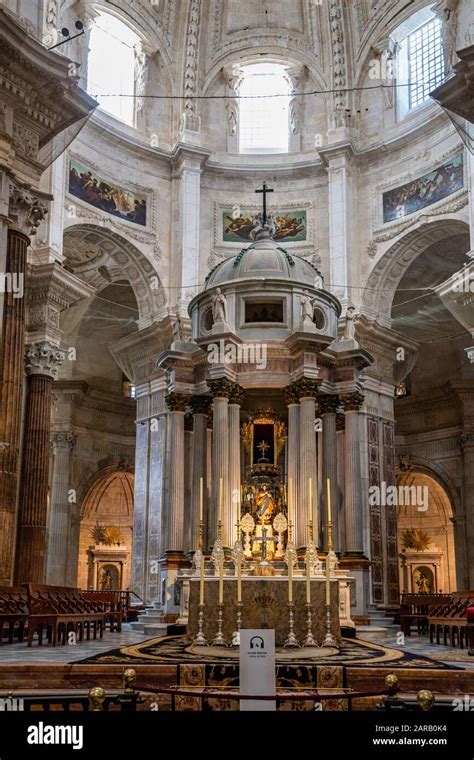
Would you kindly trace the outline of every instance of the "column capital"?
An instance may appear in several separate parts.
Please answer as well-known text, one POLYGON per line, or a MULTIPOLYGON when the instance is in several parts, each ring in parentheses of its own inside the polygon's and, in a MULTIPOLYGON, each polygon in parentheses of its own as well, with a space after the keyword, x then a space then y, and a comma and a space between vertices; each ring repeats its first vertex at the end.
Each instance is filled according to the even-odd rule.
POLYGON ((318 397, 318 402, 321 415, 322 414, 337 414, 338 410, 341 406, 341 402, 337 394, 323 394, 318 397))
POLYGON ((55 379, 59 365, 64 361, 65 355, 63 351, 52 345, 47 341, 40 341, 27 346, 25 352, 25 368, 27 376, 34 375, 41 375, 55 379))
POLYGON ((202 414, 207 415, 211 404, 212 400, 210 396, 202 395, 195 395, 191 396, 189 405, 191 409, 193 414, 202 414))
POLYGON ((77 439, 75 434, 71 432, 63 431, 56 431, 51 433, 51 443, 54 453, 56 454, 60 452, 72 451, 75 445, 77 439))
POLYGON ((212 398, 228 398, 229 403, 240 404, 242 403, 244 395, 244 391, 238 384, 231 381, 226 378, 219 378, 214 380, 208 380, 207 383, 212 398))
POLYGON ((340 396, 341 402, 344 408, 344 412, 355 411, 359 411, 363 405, 364 399, 364 395, 356 390, 355 392, 343 393, 340 396))
POLYGON ((190 394, 171 392, 165 396, 166 403, 170 411, 186 412, 191 398, 190 394))
POLYGON ((314 380, 307 378, 301 378, 301 379, 292 383, 285 389, 285 393, 287 401, 287 404, 298 403, 301 399, 310 397, 317 398, 319 390, 322 380, 314 380))
POLYGON ((194 416, 191 411, 187 411, 185 412, 184 423, 184 427, 185 431, 192 432, 193 432, 194 428, 194 416))
POLYGON ((41 193, 36 193, 30 189, 11 184, 9 194, 9 214, 12 224, 12 228, 28 237, 35 234, 37 228, 44 219, 48 211, 48 202, 51 197, 41 193))

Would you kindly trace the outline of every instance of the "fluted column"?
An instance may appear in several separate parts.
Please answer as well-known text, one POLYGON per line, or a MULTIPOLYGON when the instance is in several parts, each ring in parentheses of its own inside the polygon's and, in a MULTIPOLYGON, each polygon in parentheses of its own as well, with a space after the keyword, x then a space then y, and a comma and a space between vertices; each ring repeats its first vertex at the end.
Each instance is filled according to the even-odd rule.
POLYGON ((71 543, 71 529, 74 505, 69 503, 68 496, 70 485, 70 465, 71 455, 75 442, 75 435, 70 432, 60 432, 52 433, 51 440, 54 456, 48 525, 45 582, 52 585, 67 585, 68 567, 69 550, 71 543))
POLYGON ((320 382, 304 378, 290 385, 299 401, 299 477, 297 509, 295 511, 295 529, 294 536, 297 547, 305 546, 308 540, 309 506, 310 498, 309 498, 310 478, 312 483, 312 497, 313 513, 311 517, 317 526, 318 520, 316 500, 317 488, 317 456, 315 422, 316 412, 316 399, 320 382))
POLYGON ((172 392, 166 396, 166 401, 169 408, 169 455, 168 478, 168 534, 166 550, 175 553, 184 551, 184 420, 186 408, 189 402, 189 395, 172 392))
POLYGON ((338 504, 337 469, 337 440, 336 419, 337 409, 340 403, 338 397, 334 395, 324 395, 319 400, 322 422, 322 494, 323 514, 324 546, 327 550, 327 541, 326 528, 328 521, 327 486, 327 480, 330 480, 331 512, 333 544, 334 551, 339 551, 338 504))
POLYGON ((27 394, 19 509, 19 519, 17 545, 16 582, 20 584, 25 582, 42 583, 45 575, 46 531, 51 420, 52 385, 59 365, 64 359, 64 352, 51 345, 47 340, 27 346, 26 351, 27 394))
POLYGON ((225 378, 207 381, 213 401, 212 466, 212 505, 210 519, 210 528, 209 539, 213 543, 217 535, 220 481, 222 478, 223 494, 222 517, 222 538, 224 545, 229 546, 232 538, 231 522, 232 518, 231 497, 229 487, 230 480, 229 475, 229 398, 234 398, 239 386, 225 378))
POLYGON ((191 520, 191 550, 195 550, 198 546, 199 538, 200 485, 200 478, 203 478, 204 526, 204 537, 208 518, 207 501, 207 432, 208 418, 207 413, 211 400, 208 396, 192 396, 190 404, 193 414, 193 426, 194 430, 193 445, 192 503, 191 520))
POLYGON ((287 438, 288 458, 287 470, 288 474, 288 486, 287 497, 289 513, 293 523, 295 537, 296 533, 296 525, 298 521, 297 507, 298 501, 299 458, 299 418, 300 410, 298 396, 290 385, 286 390, 286 402, 288 406, 288 434, 287 438))
POLYGON ((5 274, 10 277, 15 288, 10 288, 3 294, 2 339, 0 358, 0 512, 0 584, 7 585, 13 583, 13 566, 15 535, 15 520, 18 484, 24 361, 26 299, 24 295, 27 249, 32 234, 46 213, 46 205, 30 192, 11 186, 10 193, 9 215, 11 222, 7 235, 7 249, 5 274))
POLYGON ((238 519, 238 511, 240 504, 241 449, 240 432, 240 410, 243 397, 243 393, 238 385, 229 398, 228 412, 229 422, 229 507, 224 518, 224 531, 223 535, 227 537, 226 544, 232 547, 237 536, 237 531, 236 527, 238 519))
POLYGON ((360 415, 359 411, 363 402, 362 394, 355 392, 353 393, 342 394, 341 399, 345 412, 345 480, 344 503, 345 541, 345 554, 353 556, 363 556, 363 509, 361 487, 360 442, 360 415))

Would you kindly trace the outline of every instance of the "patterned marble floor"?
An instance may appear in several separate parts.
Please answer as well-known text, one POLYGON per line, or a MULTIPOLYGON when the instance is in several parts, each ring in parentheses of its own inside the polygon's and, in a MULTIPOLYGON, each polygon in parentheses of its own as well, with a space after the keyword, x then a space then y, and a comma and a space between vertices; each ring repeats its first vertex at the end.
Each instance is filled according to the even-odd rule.
MULTIPOLYGON (((72 663, 118 648, 137 644, 149 638, 142 633, 130 630, 125 625, 121 633, 107 631, 102 640, 84 642, 73 645, 58 646, 54 648, 47 646, 39 647, 35 645, 29 649, 25 643, 5 644, 0 647, 0 668, 2 664, 49 663, 72 663)), ((407 651, 417 655, 424 655, 448 664, 454 665, 474 671, 474 657, 469 657, 467 650, 454 649, 439 645, 431 645, 428 637, 419 637, 415 635, 406 640, 405 647, 397 643, 395 636, 388 636, 384 639, 374 638, 375 642, 385 646, 407 651)), ((369 632, 364 632, 363 640, 372 641, 369 632)))
POLYGON ((54 648, 46 646, 39 647, 35 644, 28 648, 26 642, 11 645, 5 644, 0 647, 0 666, 5 664, 46 663, 71 663, 112 649, 139 643, 146 638, 142 633, 124 629, 120 633, 106 631, 102 640, 79 642, 75 645, 58 646, 54 648))
POLYGON ((385 646, 408 651, 412 653, 426 656, 447 664, 456 665, 465 669, 474 670, 474 656, 469 656, 467 649, 454 649, 448 646, 431 644, 428 636, 422 636, 414 635, 407 637, 404 646, 398 643, 395 635, 390 635, 382 639, 370 637, 370 633, 364 631, 364 635, 360 637, 368 641, 372 640, 385 646))

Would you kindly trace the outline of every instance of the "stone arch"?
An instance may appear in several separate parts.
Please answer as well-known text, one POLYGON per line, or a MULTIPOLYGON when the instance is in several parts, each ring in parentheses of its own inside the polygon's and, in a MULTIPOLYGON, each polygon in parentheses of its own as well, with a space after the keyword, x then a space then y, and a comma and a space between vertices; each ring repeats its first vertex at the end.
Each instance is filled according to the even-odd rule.
POLYGON ((422 222, 392 245, 375 264, 368 277, 362 300, 362 313, 388 327, 392 326, 391 309, 396 290, 404 274, 419 255, 431 245, 442 240, 458 234, 467 233, 469 229, 467 224, 460 220, 451 218, 429 222, 422 222))
POLYGON ((82 502, 79 529, 78 563, 77 568, 78 585, 83 588, 98 587, 100 568, 106 566, 110 569, 116 569, 122 588, 129 588, 130 580, 133 522, 134 477, 130 472, 110 466, 100 469, 94 478, 82 502))
POLYGON ((166 298, 164 289, 159 275, 151 263, 141 251, 128 240, 112 230, 90 223, 69 225, 64 234, 64 264, 99 292, 110 283, 125 279, 130 283, 136 297, 139 313, 139 329, 143 329, 163 317, 166 312, 166 298))
POLYGON ((318 88, 325 89, 328 85, 321 71, 315 67, 313 57, 301 50, 297 51, 289 48, 283 48, 273 45, 265 45, 265 59, 258 50, 254 47, 239 41, 214 61, 212 66, 207 73, 204 81, 202 91, 203 95, 207 95, 223 68, 239 63, 245 65, 266 60, 291 66, 302 65, 306 66, 311 77, 316 83, 318 88))
POLYGON ((427 489, 428 501, 425 509, 412 503, 408 504, 400 498, 397 510, 398 542, 398 551, 401 562, 400 575, 402 582, 402 591, 415 593, 419 590, 417 580, 421 572, 430 580, 431 592, 451 592, 457 589, 456 557, 457 553, 453 523, 453 505, 448 490, 433 473, 428 473, 426 467, 415 467, 398 472, 397 483, 399 488, 427 489), (427 538, 429 543, 425 546, 407 545, 406 538, 415 539, 415 545, 418 539, 427 538))
POLYGON ((408 467, 405 471, 398 463, 396 470, 397 482, 404 472, 416 472, 425 475, 435 481, 446 493, 451 505, 452 515, 461 514, 461 504, 458 487, 455 480, 450 472, 443 466, 439 462, 435 462, 418 456, 414 456, 410 454, 408 467))

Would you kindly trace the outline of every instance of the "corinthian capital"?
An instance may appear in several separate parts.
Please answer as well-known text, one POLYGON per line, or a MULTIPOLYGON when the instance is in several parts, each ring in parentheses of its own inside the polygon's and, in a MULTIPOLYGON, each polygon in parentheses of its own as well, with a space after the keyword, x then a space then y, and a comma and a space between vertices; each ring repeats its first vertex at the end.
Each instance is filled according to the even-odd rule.
POLYGON ((72 451, 76 441, 76 437, 74 433, 65 431, 59 431, 51 433, 51 444, 53 448, 55 454, 62 452, 72 451))
POLYGON ((12 227, 27 236, 36 235, 36 230, 45 217, 48 212, 48 196, 42 196, 27 188, 20 188, 10 184, 9 205, 9 216, 12 221, 12 227))
POLYGON ((53 346, 47 341, 38 341, 40 342, 28 345, 25 352, 26 370, 27 375, 42 375, 48 377, 55 378, 59 366, 64 360, 65 356, 65 352, 53 346))

